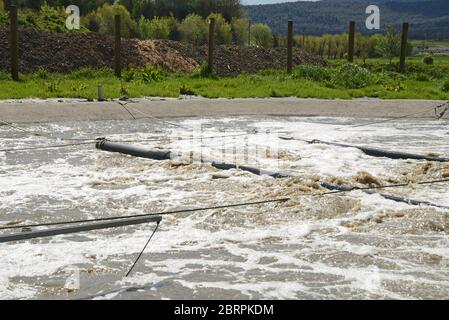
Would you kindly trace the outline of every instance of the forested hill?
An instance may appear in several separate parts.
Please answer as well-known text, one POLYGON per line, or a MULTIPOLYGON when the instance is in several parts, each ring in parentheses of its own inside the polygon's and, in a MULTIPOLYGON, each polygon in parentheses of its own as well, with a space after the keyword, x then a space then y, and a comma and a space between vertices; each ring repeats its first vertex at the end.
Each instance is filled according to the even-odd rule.
POLYGON ((294 2, 275 4, 246 6, 245 8, 253 23, 267 23, 276 34, 285 34, 288 20, 294 20, 295 33, 318 35, 329 33, 333 34, 347 31, 347 25, 350 20, 356 21, 358 31, 367 34, 372 33, 365 28, 366 15, 365 10, 368 5, 378 5, 381 11, 381 24, 383 28, 389 24, 399 24, 407 20, 410 24, 410 34, 412 38, 420 38, 449 39, 449 0, 324 0, 316 2, 294 2))

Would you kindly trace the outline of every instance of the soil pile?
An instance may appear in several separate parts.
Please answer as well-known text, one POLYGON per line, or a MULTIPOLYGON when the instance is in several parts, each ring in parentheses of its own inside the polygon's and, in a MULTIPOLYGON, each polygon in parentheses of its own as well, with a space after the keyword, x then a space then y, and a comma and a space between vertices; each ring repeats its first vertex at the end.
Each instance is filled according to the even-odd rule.
MULTIPOLYGON (((20 29, 19 36, 19 55, 20 71, 26 73, 33 72, 40 66, 51 72, 69 72, 84 67, 96 68, 107 67, 112 68, 114 64, 113 51, 114 45, 113 38, 96 33, 51 33, 29 29, 20 29)), ((124 67, 134 66, 138 67, 147 65, 162 66, 171 71, 179 71, 191 73, 207 60, 207 46, 194 46, 189 44, 167 40, 150 40, 122 39, 122 62, 124 67)), ((217 46, 215 54, 215 69, 219 75, 235 76, 243 72, 252 73, 266 69, 277 69, 284 68, 286 64, 286 48, 267 49, 254 47, 222 46, 217 46)), ((1 28, 0 33, 0 69, 9 71, 9 32, 8 28, 1 28)), ((323 65, 324 61, 319 57, 307 53, 295 47, 293 57, 294 64, 307 64, 323 65)))

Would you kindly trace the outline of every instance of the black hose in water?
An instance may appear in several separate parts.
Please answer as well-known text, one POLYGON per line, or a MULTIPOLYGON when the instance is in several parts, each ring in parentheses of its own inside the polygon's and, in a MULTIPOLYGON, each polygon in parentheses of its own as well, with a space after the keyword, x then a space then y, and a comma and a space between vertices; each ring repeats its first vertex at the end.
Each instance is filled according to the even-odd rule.
MULTIPOLYGON (((176 152, 168 151, 150 150, 130 145, 116 143, 105 140, 101 140, 96 143, 96 148, 101 150, 120 153, 139 157, 157 160, 169 160, 181 156, 181 154, 176 152)), ((225 170, 238 169, 258 175, 267 175, 276 178, 285 178, 290 176, 288 175, 277 172, 273 172, 248 166, 219 162, 202 158, 192 158, 192 161, 196 161, 202 163, 207 163, 218 169, 225 170)))
MULTIPOLYGON (((101 140, 96 143, 96 148, 106 151, 115 152, 145 158, 157 160, 163 160, 172 159, 181 155, 177 153, 169 151, 149 150, 134 146, 116 143, 105 140, 101 140)), ((267 175, 276 178, 283 178, 296 177, 291 175, 278 172, 273 172, 247 166, 239 166, 235 164, 230 164, 218 162, 210 160, 193 158, 192 160, 204 163, 209 163, 214 167, 222 170, 237 169, 250 172, 257 175, 267 175)), ((449 209, 449 207, 431 203, 426 201, 415 200, 387 194, 372 192, 365 190, 361 191, 371 194, 377 194, 387 199, 412 205, 426 205, 440 208, 449 209)), ((321 182, 320 185, 329 190, 352 191, 358 188, 337 185, 324 182, 321 182)))
POLYGON ((423 160, 441 162, 449 162, 449 158, 437 157, 428 156, 416 154, 384 150, 359 146, 345 144, 330 142, 315 139, 308 142, 314 144, 323 144, 330 145, 347 148, 356 148, 360 150, 366 154, 370 156, 377 157, 385 157, 393 159, 408 159, 423 160))

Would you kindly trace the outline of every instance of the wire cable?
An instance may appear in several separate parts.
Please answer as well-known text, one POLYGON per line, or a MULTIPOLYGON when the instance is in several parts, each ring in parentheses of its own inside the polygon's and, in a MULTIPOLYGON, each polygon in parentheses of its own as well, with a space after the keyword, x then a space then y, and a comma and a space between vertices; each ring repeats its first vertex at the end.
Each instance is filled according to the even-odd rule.
MULTIPOLYGON (((364 187, 353 187, 342 190, 334 190, 325 192, 307 193, 296 195, 298 196, 248 202, 213 206, 208 207, 190 208, 144 214, 122 216, 101 218, 81 220, 46 223, 23 225, 17 225, 0 227, 0 230, 28 228, 72 224, 84 223, 115 220, 133 218, 152 216, 156 216, 172 215, 180 213, 198 212, 202 211, 222 209, 272 203, 284 202, 301 197, 312 196, 324 196, 355 191, 377 190, 382 189, 402 187, 411 185, 414 183, 400 183, 396 184, 364 187)), ((416 185, 431 185, 433 184, 449 182, 449 179, 439 179, 437 180, 432 180, 419 182, 415 182, 416 185)))
POLYGON ((337 131, 347 128, 354 128, 368 126, 376 124, 380 124, 406 118, 416 115, 427 113, 431 111, 435 111, 435 116, 436 114, 437 119, 441 119, 444 115, 449 105, 449 102, 446 102, 442 104, 423 111, 408 114, 401 116, 391 118, 362 124, 346 126, 345 126, 333 129, 337 131), (446 109, 439 115, 437 115, 437 109, 441 108, 442 107, 446 107, 446 109))
POLYGON ((129 270, 126 274, 125 277, 128 277, 131 273, 138 262, 146 249, 148 245, 152 239, 159 227, 160 223, 160 221, 158 221, 156 226, 148 240, 143 248, 140 252, 138 256, 129 270))
POLYGON ((62 144, 58 145, 40 146, 18 148, 0 149, 0 152, 16 152, 27 151, 45 149, 49 149, 64 148, 78 146, 91 144, 94 142, 78 142, 80 143, 62 144))
MULTIPOLYGON (((158 118, 154 116, 148 114, 144 112, 137 109, 135 109, 132 111, 139 113, 145 117, 142 118, 146 119, 150 119, 173 126, 181 128, 188 129, 187 127, 177 124, 164 120, 158 118)), ((137 119, 134 115, 126 106, 130 102, 124 103, 118 102, 133 118, 134 120, 138 120, 137 119)))

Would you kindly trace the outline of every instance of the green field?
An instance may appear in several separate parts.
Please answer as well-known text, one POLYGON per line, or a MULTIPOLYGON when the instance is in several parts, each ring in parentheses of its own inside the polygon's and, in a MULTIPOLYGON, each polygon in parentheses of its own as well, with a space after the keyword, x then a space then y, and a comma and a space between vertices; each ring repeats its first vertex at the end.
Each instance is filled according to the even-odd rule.
POLYGON ((444 47, 449 48, 449 40, 440 41, 432 40, 412 40, 411 43, 414 47, 418 46, 437 47, 444 47))
MULTIPOLYGON (((243 74, 237 77, 201 76, 200 72, 193 75, 168 72, 155 68, 125 72, 122 80, 114 77, 113 71, 108 69, 98 70, 83 69, 69 74, 48 74, 44 69, 32 74, 22 74, 20 82, 13 82, 7 73, 0 73, 0 99, 45 98, 76 98, 97 99, 97 85, 102 84, 106 99, 115 98, 152 96, 167 97, 177 97, 183 94, 215 98, 295 97, 307 98, 346 99, 361 97, 374 97, 388 99, 436 99, 449 100, 449 56, 437 56, 433 66, 424 65, 418 56, 408 59, 408 70, 406 74, 396 73, 394 65, 389 65, 385 59, 367 59, 366 69, 361 70, 360 76, 351 71, 336 76, 344 62, 332 61, 333 66, 327 68, 313 67, 309 68, 303 67, 296 68, 292 76, 283 71, 268 70, 253 74, 243 74), (367 76, 366 82, 362 76, 367 76)), ((362 60, 355 63, 362 64, 362 60)))

